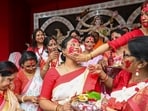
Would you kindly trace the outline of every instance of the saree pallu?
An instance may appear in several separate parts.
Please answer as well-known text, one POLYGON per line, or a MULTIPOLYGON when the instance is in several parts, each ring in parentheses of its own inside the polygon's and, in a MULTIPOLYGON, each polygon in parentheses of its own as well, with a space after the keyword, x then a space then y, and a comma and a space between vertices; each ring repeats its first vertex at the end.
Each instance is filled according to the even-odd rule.
MULTIPOLYGON (((42 81, 43 81, 40 75, 40 69, 38 68, 35 73, 34 77, 28 82, 22 92, 22 95, 27 96, 37 96, 37 98, 40 94, 41 89, 42 85, 42 81)), ((25 110, 26 111, 38 111, 39 106, 38 105, 31 102, 23 102, 25 103, 21 103, 21 108, 25 110)))
POLYGON ((11 90, 8 89, 5 94, 4 100, 3 101, 1 105, 0 106, 0 111, 24 111, 22 110, 21 110, 20 105, 16 97, 11 90))
POLYGON ((112 92, 111 94, 111 98, 109 99, 107 104, 106 105, 106 106, 112 108, 110 109, 114 109, 118 111, 148 111, 148 83, 146 82, 142 82, 138 83, 138 84, 127 88, 125 87, 121 90, 112 92))
POLYGON ((76 71, 74 71, 65 75, 64 75, 57 79, 52 92, 52 101, 58 102, 59 104, 63 104, 69 101, 70 101, 73 96, 78 95, 84 92, 95 90, 96 90, 96 84, 98 84, 97 82, 98 78, 98 74, 90 74, 88 69, 84 68, 82 68, 76 71))
POLYGON ((148 111, 148 86, 138 92, 136 93, 138 94, 136 94, 128 100, 126 105, 123 111, 148 111))

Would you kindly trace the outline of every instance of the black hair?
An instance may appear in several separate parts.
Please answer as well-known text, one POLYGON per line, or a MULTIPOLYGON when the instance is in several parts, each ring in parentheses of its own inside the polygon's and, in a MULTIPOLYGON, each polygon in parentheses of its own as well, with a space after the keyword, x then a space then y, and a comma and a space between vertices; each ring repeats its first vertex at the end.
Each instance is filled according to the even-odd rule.
MULTIPOLYGON (((51 39, 55 40, 56 44, 58 45, 57 39, 52 35, 50 36, 45 37, 44 41, 43 42, 44 46, 47 48, 50 40, 53 40, 51 39)), ((61 52, 61 51, 58 47, 58 51, 61 52)), ((46 51, 48 53, 49 53, 47 49, 46 51)), ((59 43, 59 45, 60 45, 60 44, 59 43)))
POLYGON ((97 42, 100 38, 100 34, 96 31, 92 31, 90 34, 95 37, 95 41, 97 44, 97 42))
POLYGON ((131 54, 133 56, 137 58, 137 60, 143 60, 148 62, 148 36, 140 36, 136 37, 136 38, 129 41, 128 43, 128 47, 131 54))
POLYGON ((86 38, 91 37, 93 37, 95 44, 97 42, 95 37, 91 34, 88 34, 84 36, 82 40, 84 42, 86 38))
POLYGON ((40 31, 44 34, 44 31, 42 29, 38 28, 39 29, 35 29, 32 35, 32 44, 31 44, 33 48, 37 47, 36 36, 37 32, 40 31))
MULTIPOLYGON (((73 40, 73 38, 78 40, 78 42, 80 42, 77 38, 69 36, 69 37, 66 38, 62 41, 61 45, 60 45, 62 50, 67 48, 67 44, 72 38, 73 40)), ((61 59, 65 62, 66 59, 64 55, 63 54, 62 52, 61 59)))
POLYGON ((3 77, 7 76, 11 76, 13 74, 18 72, 18 69, 14 63, 10 61, 1 61, 0 64, 0 75, 3 77))
POLYGON ((71 30, 69 34, 70 37, 72 33, 76 33, 79 37, 80 36, 80 32, 78 30, 74 29, 75 30, 71 30))
POLYGON ((47 36, 44 40, 43 44, 44 44, 45 47, 47 47, 49 43, 49 41, 53 39, 54 40, 55 40, 57 44, 57 41, 55 37, 53 36, 47 36))
POLYGON ((114 32, 118 33, 122 35, 126 33, 123 29, 118 28, 113 30, 109 33, 112 34, 114 32))
POLYGON ((28 60, 35 60, 37 64, 37 62, 38 62, 36 54, 32 51, 24 51, 22 54, 22 55, 19 61, 19 64, 22 68, 22 64, 23 64, 28 60))
POLYGON ((148 0, 145 0, 145 3, 144 1, 141 7, 141 9, 145 7, 147 7, 148 3, 148 0))
POLYGON ((121 29, 126 32, 129 32, 131 30, 127 27, 122 27, 121 29), (128 31, 125 31, 126 30, 128 31))

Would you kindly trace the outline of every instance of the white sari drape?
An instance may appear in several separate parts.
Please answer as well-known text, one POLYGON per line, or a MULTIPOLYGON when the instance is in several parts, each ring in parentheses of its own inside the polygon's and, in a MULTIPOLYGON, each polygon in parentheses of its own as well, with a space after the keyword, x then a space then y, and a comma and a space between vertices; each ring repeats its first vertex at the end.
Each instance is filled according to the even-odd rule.
POLYGON ((74 78, 71 79, 73 80, 66 82, 64 82, 60 84, 56 87, 53 89, 52 96, 52 101, 56 101, 60 104, 64 104, 66 102, 70 101, 71 97, 76 96, 74 95, 80 94, 84 91, 83 90, 85 83, 87 77, 89 73, 89 71, 87 68, 83 73, 78 76, 74 78))
POLYGON ((126 101, 131 97, 137 93, 137 90, 136 89, 140 90, 148 86, 148 83, 146 82, 142 82, 138 83, 138 84, 131 87, 125 88, 127 87, 123 87, 122 90, 113 91, 111 94, 111 98, 112 97, 116 98, 116 101, 123 102, 121 101, 126 101))
MULTIPOLYGON (((22 95, 31 96, 39 96, 40 94, 41 89, 43 80, 42 79, 40 75, 40 70, 38 67, 37 69, 34 76, 30 82, 28 82, 28 83, 25 87, 22 93, 22 95)), ((30 102, 23 102, 25 103, 21 103, 21 108, 25 110, 26 111, 37 111, 38 109, 38 105, 34 104, 30 102)))

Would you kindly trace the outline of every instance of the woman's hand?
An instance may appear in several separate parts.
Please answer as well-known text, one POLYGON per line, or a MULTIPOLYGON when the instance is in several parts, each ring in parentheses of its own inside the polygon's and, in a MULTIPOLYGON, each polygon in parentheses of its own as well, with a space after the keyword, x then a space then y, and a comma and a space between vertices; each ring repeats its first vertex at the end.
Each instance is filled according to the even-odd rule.
POLYGON ((57 51, 52 51, 51 53, 50 51, 49 58, 50 60, 57 59, 59 55, 59 52, 57 51))
POLYGON ((81 54, 83 53, 79 54, 81 53, 75 53, 71 55, 72 59, 78 62, 84 62, 89 60, 89 58, 87 54, 81 54))
POLYGON ((56 110, 61 111, 74 111, 74 110, 69 102, 67 103, 63 104, 65 105, 60 105, 60 107, 56 110))
POLYGON ((106 74, 104 71, 104 70, 101 64, 97 64, 95 65, 89 65, 88 68, 91 73, 93 73, 97 74, 95 73, 99 74, 101 80, 102 79, 106 78, 107 75, 106 74))
POLYGON ((100 65, 100 64, 93 65, 91 64, 87 66, 89 67, 88 68, 91 73, 99 73, 97 74, 101 73, 102 69, 100 65))
MULTIPOLYGON (((38 97, 35 96, 26 96, 26 98, 28 98, 28 101, 32 102, 32 103, 34 103, 34 104, 38 104, 38 97)), ((27 100, 27 99, 26 100, 27 100)))
POLYGON ((65 104, 64 103, 63 111, 74 111, 70 103, 69 102, 65 104))

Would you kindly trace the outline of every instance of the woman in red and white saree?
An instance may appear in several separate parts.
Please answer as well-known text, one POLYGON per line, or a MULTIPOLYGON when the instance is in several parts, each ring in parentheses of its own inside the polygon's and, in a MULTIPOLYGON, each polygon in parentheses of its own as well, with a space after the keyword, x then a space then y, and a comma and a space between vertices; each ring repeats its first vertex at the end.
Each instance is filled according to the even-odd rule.
POLYGON ((69 103, 72 97, 76 95, 80 94, 84 92, 91 91, 96 91, 100 92, 100 88, 98 82, 97 83, 98 78, 98 74, 93 74, 89 73, 89 70, 85 67, 83 67, 72 58, 71 57, 70 55, 73 54, 82 52, 81 51, 80 44, 78 40, 76 38, 68 37, 63 41, 61 45, 65 61, 63 64, 56 68, 51 68, 47 73, 44 79, 39 103, 41 108, 44 110, 51 111, 62 111, 67 110, 74 111, 69 103))
POLYGON ((48 56, 47 51, 46 53, 46 49, 43 43, 45 38, 45 34, 43 30, 39 28, 38 28, 36 29, 35 29, 32 35, 32 39, 30 40, 32 40, 30 45, 28 46, 27 51, 33 51, 36 55, 38 60, 38 64, 39 66, 42 65, 42 61, 45 60, 46 56, 48 56))
POLYGON ((41 67, 42 70, 43 66, 47 66, 48 68, 55 67, 59 66, 62 62, 61 57, 61 53, 58 48, 58 44, 56 40, 53 36, 49 36, 44 39, 44 44, 46 48, 47 56, 44 57, 44 60, 42 59, 40 67, 41 67))
POLYGON ((21 103, 21 108, 25 110, 26 111, 37 111, 39 109, 38 102, 38 97, 40 94, 41 89, 42 85, 42 81, 43 76, 40 71, 40 69, 41 68, 37 67, 37 58, 34 52, 30 51, 24 51, 26 52, 22 53, 22 58, 21 56, 20 62, 21 68, 17 74, 17 75, 14 81, 16 87, 15 88, 15 93, 18 99, 21 103))
MULTIPOLYGON (((113 90, 115 90, 111 93, 111 97, 109 100, 107 104, 107 107, 109 107, 118 111, 147 111, 148 109, 147 103, 148 103, 148 61, 148 36, 144 36, 142 37, 138 37, 128 42, 127 48, 123 54, 122 68, 124 69, 115 77, 113 84, 113 90)), ((107 109, 106 111, 111 111, 107 109)))
POLYGON ((7 61, 3 61, 5 62, 0 62, 0 111, 24 111, 20 109, 20 106, 18 101, 12 90, 10 89, 14 88, 11 86, 13 86, 12 82, 13 84, 13 79, 14 79, 16 74, 18 71, 17 67, 11 62, 7 61))
POLYGON ((136 93, 138 94, 136 94, 128 100, 125 109, 124 107, 124 111, 148 111, 148 86, 144 88, 138 92, 136 93))

